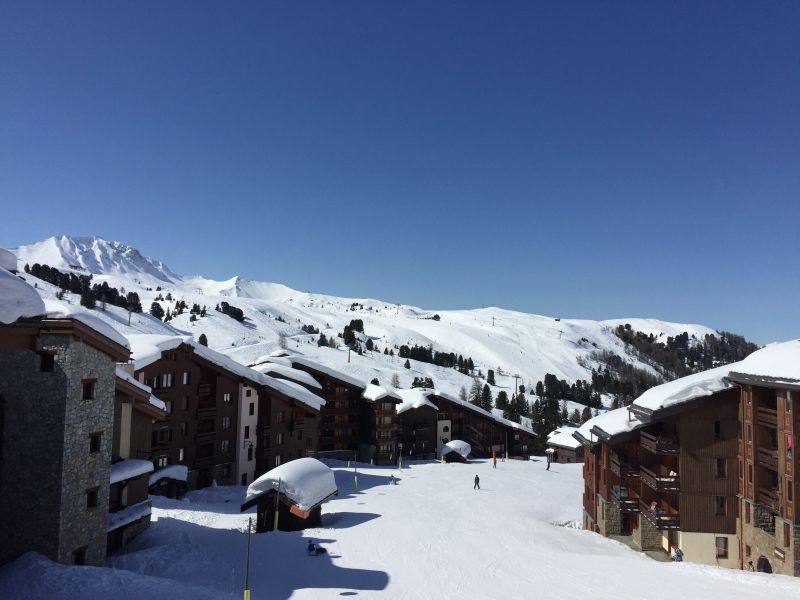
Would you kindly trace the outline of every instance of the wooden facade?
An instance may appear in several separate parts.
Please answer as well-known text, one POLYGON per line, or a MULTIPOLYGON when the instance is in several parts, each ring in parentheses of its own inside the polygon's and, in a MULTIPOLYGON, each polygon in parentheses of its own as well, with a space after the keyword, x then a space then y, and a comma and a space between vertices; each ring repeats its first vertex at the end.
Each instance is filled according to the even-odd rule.
POLYGON ((396 406, 403 400, 394 394, 388 394, 374 401, 361 398, 359 412, 359 435, 360 439, 359 452, 359 460, 379 465, 389 465, 397 463, 398 457, 398 447, 400 424, 396 406))
POLYGON ((428 405, 423 405, 418 407, 405 410, 398 415, 399 425, 399 441, 402 445, 402 453, 404 458, 419 460, 430 459, 437 459, 437 431, 438 409, 428 405))

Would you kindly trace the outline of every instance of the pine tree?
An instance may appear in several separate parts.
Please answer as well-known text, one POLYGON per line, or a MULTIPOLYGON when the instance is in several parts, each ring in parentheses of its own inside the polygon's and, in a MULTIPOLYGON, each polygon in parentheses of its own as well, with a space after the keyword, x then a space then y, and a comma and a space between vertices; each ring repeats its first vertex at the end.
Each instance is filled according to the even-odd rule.
POLYGON ((86 288, 81 294, 80 304, 85 307, 89 309, 94 309, 96 305, 96 302, 94 294, 91 289, 86 288))
POLYGON ((459 398, 462 402, 466 402, 467 400, 467 394, 466 387, 462 386, 459 391, 459 398))
POLYGON ((328 340, 324 333, 320 333, 317 343, 318 347, 327 346, 328 344, 328 340))
POLYGON ((403 366, 407 369, 410 369, 411 367, 410 363, 408 359, 407 358, 403 366))
POLYGON ((588 420, 592 418, 591 410, 589 406, 585 406, 582 412, 580 422, 583 423, 587 422, 588 420))
POLYGON ((164 310, 158 302, 152 302, 150 309, 150 314, 159 320, 163 319, 165 314, 164 310))
POLYGON ((207 347, 208 345, 208 341, 206 336, 203 332, 198 338, 198 342, 199 344, 207 347))
POLYGON ((479 407, 481 403, 482 388, 479 380, 475 379, 470 389, 469 398, 469 402, 479 407))
POLYGON ((377 377, 376 377, 372 379, 370 383, 377 386, 378 384, 379 386, 379 381, 377 377))
POLYGON ((579 409, 575 408, 572 413, 570 417, 570 420, 574 423, 579 423, 581 419, 581 415, 579 409))
POLYGON ((373 351, 374 346, 373 342, 371 338, 368 338, 366 344, 366 349, 371 351, 372 349, 373 351))
POLYGON ((495 370, 489 369, 487 373, 487 384, 492 385, 496 385, 495 380, 495 375, 494 371, 495 370))
POLYGON ((396 389, 400 387, 400 382, 399 377, 397 373, 393 373, 391 381, 391 386, 396 389))
POLYGON ((483 387, 481 397, 480 407, 487 411, 491 411, 493 407, 492 396, 491 390, 487 382, 483 387))
POLYGON ((505 390, 501 390, 497 395, 495 402, 495 407, 504 411, 508 408, 509 404, 508 398, 507 394, 505 390))

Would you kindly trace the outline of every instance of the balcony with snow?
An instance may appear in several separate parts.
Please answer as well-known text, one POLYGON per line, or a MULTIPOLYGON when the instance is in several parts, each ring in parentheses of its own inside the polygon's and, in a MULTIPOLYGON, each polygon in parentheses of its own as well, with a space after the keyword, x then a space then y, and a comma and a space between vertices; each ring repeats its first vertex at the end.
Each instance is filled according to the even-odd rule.
POLYGON ((260 533, 277 529, 281 531, 297 531, 321 525, 321 505, 338 493, 333 471, 316 458, 305 457, 288 462, 269 471, 257 479, 248 487, 245 501, 239 509, 243 512, 256 505, 257 509, 256 531, 260 533))

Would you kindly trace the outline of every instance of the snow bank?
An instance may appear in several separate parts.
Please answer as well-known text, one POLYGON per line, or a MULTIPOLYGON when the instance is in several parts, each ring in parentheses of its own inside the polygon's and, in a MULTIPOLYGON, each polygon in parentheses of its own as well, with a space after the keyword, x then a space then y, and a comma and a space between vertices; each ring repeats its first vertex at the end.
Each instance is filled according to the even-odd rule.
POLYGON ((412 388, 408 389, 397 390, 397 393, 400 397, 402 401, 397 408, 397 413, 400 414, 408 410, 419 408, 423 406, 428 406, 438 411, 438 407, 428 399, 433 394, 432 390, 421 388, 412 388))
POLYGON ((137 477, 153 471, 153 464, 150 460, 134 459, 125 459, 112 464, 110 472, 110 483, 112 484, 137 477))
POLYGON ((146 500, 115 512, 108 514, 108 524, 107 531, 109 532, 139 520, 151 514, 151 501, 146 500))
POLYGON ((170 479, 178 481, 187 481, 188 475, 188 467, 185 465, 171 465, 154 472, 149 479, 149 486, 152 486, 162 479, 170 479))
POLYGON ((799 384, 800 380, 800 339, 786 342, 771 344, 753 353, 741 361, 729 366, 732 374, 736 373, 752 377, 766 378, 775 383, 799 384))
POLYGON ((640 408, 647 412, 653 412, 681 404, 701 397, 708 396, 733 387, 732 383, 726 378, 730 371, 736 369, 738 363, 734 363, 677 379, 651 388, 638 397, 633 403, 634 410, 640 408))
POLYGON ((4 269, 0 268, 0 323, 10 324, 21 318, 45 315, 45 305, 42 299, 33 287, 15 275, 4 269))
POLYGON ((367 400, 374 402, 387 398, 394 400, 401 401, 403 400, 394 388, 371 384, 370 383, 362 394, 362 397, 367 400))
POLYGON ((573 435, 578 429, 574 427, 563 427, 563 426, 551 432, 548 436, 548 444, 562 447, 575 449, 582 445, 573 435))
POLYGON ((338 491, 333 471, 320 461, 314 458, 306 457, 288 462, 269 471, 257 479, 248 486, 244 506, 256 500, 259 496, 272 490, 278 490, 304 511, 310 510, 338 491))
POLYGON ((455 452, 459 454, 466 459, 471 452, 471 446, 467 442, 460 440, 452 440, 444 445, 441 451, 441 455, 443 456, 451 452, 455 452))

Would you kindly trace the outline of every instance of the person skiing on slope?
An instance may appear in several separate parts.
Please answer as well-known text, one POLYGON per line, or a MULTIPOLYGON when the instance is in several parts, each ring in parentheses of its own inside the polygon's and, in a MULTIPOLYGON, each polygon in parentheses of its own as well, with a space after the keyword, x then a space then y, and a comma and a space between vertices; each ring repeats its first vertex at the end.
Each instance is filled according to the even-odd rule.
POLYGON ((493 468, 496 468, 497 464, 497 460, 496 457, 493 457, 493 468))
POLYGON ((473 489, 476 489, 480 490, 479 479, 479 477, 476 473, 474 481, 474 485, 473 489))

